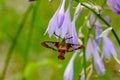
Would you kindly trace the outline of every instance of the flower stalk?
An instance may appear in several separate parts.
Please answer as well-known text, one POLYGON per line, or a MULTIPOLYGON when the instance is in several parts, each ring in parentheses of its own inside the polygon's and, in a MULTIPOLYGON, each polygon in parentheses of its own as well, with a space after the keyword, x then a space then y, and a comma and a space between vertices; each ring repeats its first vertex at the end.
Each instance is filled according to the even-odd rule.
MULTIPOLYGON (((86 56, 85 47, 83 50, 83 62, 84 60, 83 64, 84 68, 84 72, 85 78, 84 79, 86 80, 87 76, 86 69, 86 56)), ((83 39, 83 43, 85 46, 85 41, 83 37, 82 41, 83 39)))
MULTIPOLYGON (((91 11, 101 20, 108 26, 106 27, 111 27, 111 25, 99 14, 91 8, 86 5, 83 3, 80 4, 82 5, 91 11)), ((111 30, 117 41, 120 47, 120 40, 115 31, 114 30, 113 28, 112 30, 111 30)))

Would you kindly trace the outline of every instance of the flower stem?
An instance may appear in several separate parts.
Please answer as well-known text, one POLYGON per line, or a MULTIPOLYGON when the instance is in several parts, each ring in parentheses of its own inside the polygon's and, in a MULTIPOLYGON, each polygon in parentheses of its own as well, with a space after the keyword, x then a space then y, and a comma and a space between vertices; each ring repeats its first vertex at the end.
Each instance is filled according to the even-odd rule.
MULTIPOLYGON (((84 63, 83 61, 84 70, 85 80, 86 80, 87 76, 86 69, 86 56, 85 47, 83 50, 83 59, 84 63)), ((83 37, 82 41, 83 39, 83 44, 85 44, 85 41, 83 37)))
POLYGON ((7 54, 7 56, 5 62, 4 68, 1 76, 0 75, 0 80, 4 80, 7 68, 9 63, 14 49, 17 42, 17 40, 24 26, 24 25, 29 13, 30 13, 32 6, 30 6, 27 10, 23 18, 18 30, 12 42, 12 44, 7 54))
MULTIPOLYGON (((95 11, 93 11, 95 10, 89 7, 83 3, 80 4, 82 5, 91 11, 101 20, 108 26, 106 27, 111 27, 111 25, 99 14, 95 11)), ((112 30, 111 30, 117 41, 120 47, 120 40, 115 31, 114 30, 113 28, 112 30)))

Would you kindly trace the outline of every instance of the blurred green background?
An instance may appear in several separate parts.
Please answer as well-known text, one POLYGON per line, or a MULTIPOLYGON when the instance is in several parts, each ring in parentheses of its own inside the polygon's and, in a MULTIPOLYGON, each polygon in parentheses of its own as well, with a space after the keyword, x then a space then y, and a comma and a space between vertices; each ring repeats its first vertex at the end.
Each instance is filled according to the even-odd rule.
MULTIPOLYGON (((6 67, 4 66, 7 62, 5 63, 6 58, 7 58, 11 59, 8 61, 9 63, 7 69, 6 68, 5 80, 25 80, 24 77, 28 80, 63 80, 63 74, 66 67, 73 53, 66 54, 65 57, 66 59, 61 61, 57 59, 58 54, 56 52, 46 48, 40 45, 41 42, 44 41, 48 40, 52 41, 56 41, 55 37, 49 38, 48 35, 44 35, 44 33, 48 25, 48 23, 54 13, 59 5, 59 0, 55 0, 51 3, 48 2, 48 0, 42 0, 35 2, 30 2, 26 0, 0 0, 0 75, 2 75, 2 71, 6 67)), ((106 69, 106 73, 105 76, 100 76, 100 77, 96 75, 96 72, 94 72, 92 78, 91 76, 91 80, 104 80, 108 79, 109 80, 120 80, 120 66, 114 59, 107 63, 105 65, 106 69)), ((120 16, 119 16, 115 14, 110 10, 103 12, 106 14, 110 16, 112 20, 112 25, 119 37, 120 39, 120 16)), ((74 80, 78 80, 79 78, 79 74, 81 71, 82 67, 81 60, 78 53, 78 55, 76 59, 75 58, 74 76, 74 80)), ((81 19, 77 21, 77 29, 84 21, 84 16, 87 12, 86 11, 80 15, 81 19)), ((119 50, 120 48, 111 32, 110 38, 114 41, 116 45, 118 54, 120 54, 119 50)), ((76 4, 74 1, 72 10, 73 9, 71 13, 73 14, 74 8, 75 7, 77 3, 76 4)), ((97 0, 96 3, 101 4, 102 1, 97 0)), ((120 55, 118 56, 120 60, 120 55)))

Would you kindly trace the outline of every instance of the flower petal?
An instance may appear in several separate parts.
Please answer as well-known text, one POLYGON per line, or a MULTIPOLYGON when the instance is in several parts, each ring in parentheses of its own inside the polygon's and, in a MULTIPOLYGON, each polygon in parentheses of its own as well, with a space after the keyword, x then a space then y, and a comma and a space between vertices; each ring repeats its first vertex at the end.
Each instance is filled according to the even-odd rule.
POLYGON ((46 30, 45 35, 48 31, 49 37, 51 37, 55 31, 56 27, 58 27, 59 26, 57 20, 59 10, 61 6, 61 4, 59 7, 49 22, 48 27, 46 30))
POLYGON ((107 3, 108 5, 112 10, 114 12, 117 14, 120 14, 120 0, 107 0, 107 3))
POLYGON ((62 0, 62 4, 60 9, 58 13, 58 21, 57 19, 59 27, 60 28, 61 27, 64 21, 64 15, 65 17, 64 11, 65 1, 67 0, 62 0))
POLYGON ((95 40, 97 44, 98 46, 100 42, 100 37, 99 37, 102 32, 102 31, 98 26, 94 26, 94 27, 96 34, 96 40, 95 40))
POLYGON ((75 23, 78 17, 82 11, 83 9, 81 5, 79 4, 78 3, 76 10, 74 14, 74 16, 73 20, 71 24, 72 25, 70 29, 69 27, 68 34, 71 35, 72 39, 72 43, 74 44, 78 44, 78 39, 75 26, 75 23), (78 12, 78 10, 79 10, 79 11, 78 12))
POLYGON ((111 54, 112 55, 115 57, 117 57, 117 53, 114 45, 110 39, 106 37, 104 37, 103 40, 103 56, 108 59, 108 62, 111 58, 111 54))
POLYGON ((103 63, 102 62, 101 58, 98 56, 97 57, 98 53, 95 53, 94 58, 94 65, 96 69, 98 75, 104 75, 105 73, 105 68, 103 63))
POLYGON ((96 69, 98 75, 104 75, 105 73, 105 68, 103 63, 100 57, 99 56, 97 49, 95 49, 94 54, 94 65, 96 69))
POLYGON ((74 60, 78 52, 79 51, 75 51, 75 52, 69 62, 64 73, 64 80, 73 80, 73 66, 74 60))
POLYGON ((87 43, 86 48, 86 60, 88 61, 92 56, 94 51, 93 46, 93 42, 92 44, 93 40, 91 36, 90 36, 87 43))
POLYGON ((70 11, 70 6, 69 6, 65 14, 65 18, 63 24, 61 28, 61 37, 64 38, 65 38, 65 37, 68 32, 69 28, 71 28, 71 24, 70 11))

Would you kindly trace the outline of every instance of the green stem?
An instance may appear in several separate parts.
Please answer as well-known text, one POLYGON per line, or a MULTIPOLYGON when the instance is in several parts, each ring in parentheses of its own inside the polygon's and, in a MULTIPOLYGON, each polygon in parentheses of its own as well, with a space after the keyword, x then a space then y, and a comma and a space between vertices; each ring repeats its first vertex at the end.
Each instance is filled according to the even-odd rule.
MULTIPOLYGON (((83 64, 84 70, 85 80, 86 80, 87 76, 86 69, 86 56, 85 47, 83 50, 83 62, 84 60, 83 64)), ((85 44, 85 39, 84 38, 82 39, 84 46, 85 44)))
MULTIPOLYGON (((111 27, 111 26, 101 15, 100 17, 100 13, 99 15, 96 11, 93 11, 95 10, 89 7, 83 3, 80 4, 82 5, 91 11, 101 20, 108 26, 106 27, 111 27)), ((113 30, 115 29, 112 29, 112 33, 113 33, 119 45, 120 45, 120 40, 115 31, 113 30)))
POLYGON ((7 56, 5 62, 4 68, 2 74, 0 78, 0 80, 4 80, 7 68, 12 55, 14 49, 17 42, 17 40, 23 28, 28 15, 30 13, 32 6, 30 6, 26 12, 21 23, 17 32, 12 42, 12 44, 7 54, 7 56))

